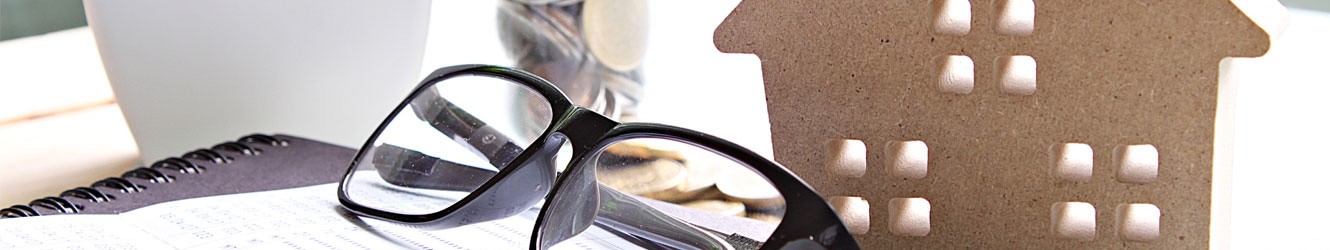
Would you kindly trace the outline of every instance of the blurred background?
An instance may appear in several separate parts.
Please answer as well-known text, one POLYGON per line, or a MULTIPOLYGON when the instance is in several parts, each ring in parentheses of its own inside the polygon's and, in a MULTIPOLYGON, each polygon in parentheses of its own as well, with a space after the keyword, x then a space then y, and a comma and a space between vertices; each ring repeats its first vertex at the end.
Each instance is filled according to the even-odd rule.
MULTIPOLYGON (((229 134, 168 153, 140 152, 116 101, 80 0, 0 0, 0 191, 0 204, 17 204, 120 173, 148 161, 244 135, 229 134)), ((1330 106, 1322 95, 1330 91, 1330 81, 1324 73, 1330 53, 1330 0, 1282 0, 1290 10, 1290 26, 1265 57, 1234 59, 1231 73, 1239 82, 1235 147, 1232 244, 1236 248, 1302 248, 1325 245, 1318 238, 1326 233, 1321 225, 1330 223, 1330 214, 1322 211, 1330 203, 1320 197, 1329 189, 1330 163, 1321 159, 1330 135, 1325 128, 1330 126, 1321 111, 1330 106)), ((646 48, 639 65, 631 65, 634 79, 641 81, 641 96, 635 98, 634 120, 667 123, 710 133, 736 142, 770 158, 771 147, 759 61, 754 55, 720 54, 712 44, 712 32, 739 0, 689 0, 685 1, 647 1, 646 48)), ((438 67, 472 63, 514 65, 513 57, 501 40, 499 1, 436 1, 431 4, 428 31, 416 79, 438 67)), ((371 131, 338 135, 277 130, 249 132, 285 133, 357 147, 371 131)), ((415 82, 384 84, 392 90, 403 95, 415 82)), ((378 124, 379 117, 361 123, 378 124)))
MULTIPOLYGON (((0 190, 0 204, 14 204, 118 174, 139 165, 252 133, 284 133, 358 148, 388 112, 426 74, 440 67, 462 64, 515 65, 521 48, 504 47, 505 40, 531 39, 511 35, 542 31, 516 31, 524 26, 513 23, 512 10, 496 1, 433 2, 429 10, 428 32, 424 32, 423 56, 405 81, 364 83, 369 88, 350 93, 344 89, 361 87, 328 83, 311 94, 260 95, 236 86, 283 92, 283 87, 237 83, 197 83, 208 79, 186 79, 191 82, 153 90, 142 84, 116 85, 120 93, 112 93, 113 78, 128 79, 126 67, 103 67, 103 61, 124 61, 135 54, 99 53, 96 39, 115 38, 93 33, 94 29, 118 28, 111 25, 97 26, 96 19, 111 19, 116 10, 103 2, 87 6, 95 15, 84 18, 81 1, 5 1, 4 13, 16 12, 48 18, 63 9, 75 23, 63 26, 53 25, 28 35, 0 42, 0 142, 0 190), (199 105, 221 105, 178 114, 198 119, 217 119, 214 110, 265 101, 296 107, 265 112, 271 116, 334 117, 322 125, 297 129, 282 123, 310 123, 299 119, 262 116, 249 119, 277 119, 273 126, 254 129, 253 121, 239 121, 243 129, 172 125, 193 121, 154 122, 175 129, 143 129, 154 134, 178 133, 161 140, 179 145, 140 149, 131 130, 152 126, 122 118, 122 107, 179 109, 176 103, 215 98, 220 104, 206 102, 199 105), (365 109, 353 120, 350 110, 277 102, 268 99, 323 101, 316 96, 331 97, 333 105, 365 109), (116 99, 126 88, 144 92, 138 104, 116 99), (170 99, 164 104, 144 104, 142 99, 170 99), (327 130, 350 123, 363 129, 327 130), (172 91, 208 94, 179 96, 166 95, 172 91), (212 132, 201 139, 185 137, 212 132), (94 28, 87 27, 84 20, 92 20, 94 28), (215 97, 222 92, 232 96, 215 97)), ((616 63, 625 76, 639 82, 632 113, 615 112, 621 120, 660 122, 690 128, 731 140, 770 158, 771 150, 759 62, 754 55, 722 54, 712 46, 711 32, 739 1, 699 1, 693 2, 639 1, 646 4, 644 42, 647 46, 636 63, 616 63)), ((258 71, 300 75, 303 69, 259 67, 258 71)), ((118 34, 157 35, 161 33, 119 29, 118 34)), ((570 19, 554 10, 544 10, 545 18, 570 19)), ((382 53, 401 53, 412 49, 382 48, 382 53)), ((5 15, 4 28, 18 23, 7 21, 18 17, 5 15)), ((553 81, 559 76, 532 69, 553 81)), ((580 92, 561 85, 573 98, 580 92)), ((597 28, 612 31, 623 27, 584 27, 580 29, 597 28)), ((598 18, 621 19, 625 17, 601 14, 598 18)), ((602 103, 580 103, 586 106, 606 106, 602 103)), ((220 121, 239 120, 222 115, 220 121)), ((589 9, 575 12, 592 15, 589 9)), ((190 36, 209 36, 199 32, 190 36)))

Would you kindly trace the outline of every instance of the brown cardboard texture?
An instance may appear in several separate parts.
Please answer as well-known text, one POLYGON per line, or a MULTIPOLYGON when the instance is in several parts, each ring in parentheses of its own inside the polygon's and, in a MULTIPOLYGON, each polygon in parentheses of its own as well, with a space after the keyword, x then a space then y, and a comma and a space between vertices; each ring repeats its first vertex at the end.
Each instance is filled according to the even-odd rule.
MULTIPOLYGON (((1216 165, 1226 164, 1225 132, 1232 105, 1220 78, 1221 59, 1264 55, 1271 42, 1271 35, 1228 0, 1133 1, 1129 0, 1054 1, 1050 0, 858 0, 836 1, 788 0, 744 0, 715 31, 715 44, 723 52, 756 54, 761 60, 776 158, 833 201, 853 201, 836 205, 865 248, 1142 248, 1187 249, 1212 247, 1212 219, 1221 225, 1228 215, 1212 215, 1212 188, 1227 189, 1227 184, 1213 184, 1216 165)), ((1213 233, 1222 238, 1226 228, 1213 233)))

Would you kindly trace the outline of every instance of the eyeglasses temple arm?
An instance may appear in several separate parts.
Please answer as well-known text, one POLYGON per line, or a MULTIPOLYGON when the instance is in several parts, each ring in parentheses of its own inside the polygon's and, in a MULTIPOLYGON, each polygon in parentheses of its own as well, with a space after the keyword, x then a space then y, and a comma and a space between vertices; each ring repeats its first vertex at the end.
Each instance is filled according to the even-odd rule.
POLYGON ((436 90, 428 89, 421 92, 413 98, 411 107, 415 115, 420 119, 427 122, 438 131, 467 147, 479 156, 489 160, 492 165, 502 168, 523 151, 522 146, 515 144, 514 141, 471 114, 440 96, 436 90))
POLYGON ((600 204, 596 218, 596 222, 607 227, 612 230, 616 230, 679 249, 757 249, 759 242, 735 234, 721 238, 710 231, 679 220, 660 211, 655 209, 631 196, 617 191, 602 184, 598 184, 600 204))
POLYGON ((384 180, 392 184, 406 187, 453 191, 474 191, 497 173, 493 170, 480 168, 436 158, 417 151, 389 144, 383 144, 375 147, 371 165, 378 166, 396 166, 398 167, 384 168, 376 167, 375 169, 384 180))

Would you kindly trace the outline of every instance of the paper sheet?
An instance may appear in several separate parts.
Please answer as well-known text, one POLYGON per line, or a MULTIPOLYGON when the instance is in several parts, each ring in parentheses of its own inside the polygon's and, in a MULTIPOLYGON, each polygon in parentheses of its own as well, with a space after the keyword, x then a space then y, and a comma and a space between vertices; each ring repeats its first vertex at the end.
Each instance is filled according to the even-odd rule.
MULTIPOLYGON (((527 249, 533 222, 538 212, 534 209, 514 217, 457 228, 431 231, 411 228, 372 219, 361 219, 340 208, 335 196, 337 187, 335 183, 300 188, 199 198, 163 203, 116 215, 57 215, 0 220, 0 249, 317 249, 527 249)), ((580 235, 556 246, 555 249, 635 249, 639 248, 603 230, 593 227, 580 235)))

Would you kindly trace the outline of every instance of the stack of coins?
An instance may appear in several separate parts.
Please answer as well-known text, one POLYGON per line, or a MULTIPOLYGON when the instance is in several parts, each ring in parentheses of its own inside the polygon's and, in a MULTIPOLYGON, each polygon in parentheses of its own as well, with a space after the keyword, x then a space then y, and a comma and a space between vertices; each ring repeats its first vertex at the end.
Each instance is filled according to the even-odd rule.
POLYGON ((743 202, 749 212, 747 217, 759 220, 778 223, 784 213, 785 201, 777 190, 767 181, 756 173, 748 170, 732 171, 717 182, 716 187, 724 194, 728 200, 743 202))
POLYGON ((644 143, 619 143, 608 148, 597 158, 596 177, 601 183, 618 191, 718 214, 744 217, 778 224, 784 212, 785 202, 772 185, 756 173, 733 161, 705 150, 663 150, 644 143))
POLYGON ((587 107, 620 120, 633 120, 636 116, 636 104, 641 95, 641 64, 646 44, 646 0, 505 0, 500 3, 498 19, 501 40, 508 54, 514 59, 515 67, 531 72, 548 80, 560 88, 574 104, 587 107))
MULTIPOLYGON (((673 188, 684 182, 686 177, 686 169, 677 161, 666 159, 656 159, 630 165, 623 165, 616 167, 609 167, 615 164, 603 164, 597 170, 597 179, 602 183, 624 193, 640 195, 656 192, 673 188)), ((602 157, 602 162, 606 162, 607 157, 602 157)))

